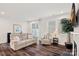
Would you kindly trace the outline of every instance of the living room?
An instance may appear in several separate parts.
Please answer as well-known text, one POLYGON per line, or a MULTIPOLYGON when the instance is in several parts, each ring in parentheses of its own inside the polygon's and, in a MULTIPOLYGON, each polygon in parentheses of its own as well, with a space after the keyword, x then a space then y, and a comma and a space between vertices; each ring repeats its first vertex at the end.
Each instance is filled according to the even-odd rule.
MULTIPOLYGON (((40 3, 28 3, 30 4, 26 3, 18 3, 20 4, 14 3, 15 4, 9 3, 10 4, 6 3, 2 3, 4 4, 0 4, 0 29, 1 27, 0 32, 0 51, 4 50, 3 51, 1 55, 0 53, 0 55, 6 56, 15 55, 17 56, 18 55, 26 56, 24 55, 30 56, 28 55, 34 56, 38 56, 42 55, 47 56, 62 56, 60 55, 65 56, 65 55, 69 56, 67 55, 73 56, 74 54, 73 50, 75 49, 71 48, 73 49, 68 49, 65 47, 65 43, 69 37, 68 37, 67 33, 62 33, 61 22, 61 20, 65 18, 69 18, 71 17, 71 13, 73 4, 75 4, 75 9, 77 13, 78 8, 78 4, 76 3, 54 3, 56 4, 52 3, 45 3, 47 4, 42 3, 38 4, 40 3), (10 32, 10 38, 8 35, 10 32), (57 43, 54 45, 51 43, 57 43), (55 42, 54 41, 54 39, 56 39, 55 42), (18 44, 17 42, 18 40, 18 44), (6 52, 5 50, 6 48, 6 52), (41 50, 42 49, 44 50, 41 50), (27 52, 24 52, 25 51, 27 52)), ((71 40, 71 41, 73 45, 73 40, 71 40)))

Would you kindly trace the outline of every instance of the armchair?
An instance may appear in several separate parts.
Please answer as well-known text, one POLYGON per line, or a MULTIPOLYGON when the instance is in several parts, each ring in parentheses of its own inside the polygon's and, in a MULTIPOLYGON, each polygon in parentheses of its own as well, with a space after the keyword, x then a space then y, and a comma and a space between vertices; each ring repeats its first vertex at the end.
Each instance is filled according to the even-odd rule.
POLYGON ((41 44, 47 45, 51 45, 51 39, 49 38, 49 34, 45 35, 41 40, 41 44))

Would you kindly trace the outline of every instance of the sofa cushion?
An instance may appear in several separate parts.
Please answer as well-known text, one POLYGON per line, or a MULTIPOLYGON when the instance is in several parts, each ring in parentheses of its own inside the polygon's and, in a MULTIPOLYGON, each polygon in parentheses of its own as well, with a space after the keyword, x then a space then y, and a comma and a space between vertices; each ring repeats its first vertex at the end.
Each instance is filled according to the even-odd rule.
POLYGON ((21 41, 20 40, 19 36, 15 36, 14 38, 13 36, 13 40, 17 41, 21 41))
POLYGON ((28 34, 22 34, 21 36, 22 40, 26 40, 28 38, 27 35, 28 34))

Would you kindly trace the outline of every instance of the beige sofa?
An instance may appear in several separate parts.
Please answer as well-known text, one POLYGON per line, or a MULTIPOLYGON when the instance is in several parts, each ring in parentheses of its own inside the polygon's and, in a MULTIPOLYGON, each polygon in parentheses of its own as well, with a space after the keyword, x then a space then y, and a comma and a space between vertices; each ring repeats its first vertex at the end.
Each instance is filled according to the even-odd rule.
POLYGON ((13 50, 17 50, 25 47, 36 43, 36 40, 32 38, 28 38, 27 34, 25 33, 23 34, 11 34, 11 39, 10 46, 13 50))

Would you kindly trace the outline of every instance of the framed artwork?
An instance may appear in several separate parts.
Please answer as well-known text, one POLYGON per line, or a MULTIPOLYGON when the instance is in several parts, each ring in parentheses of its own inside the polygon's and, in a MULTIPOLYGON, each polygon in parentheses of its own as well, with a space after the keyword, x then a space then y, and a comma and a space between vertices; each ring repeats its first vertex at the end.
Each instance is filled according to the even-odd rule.
POLYGON ((21 25, 17 24, 13 24, 13 33, 22 33, 22 29, 21 25))

